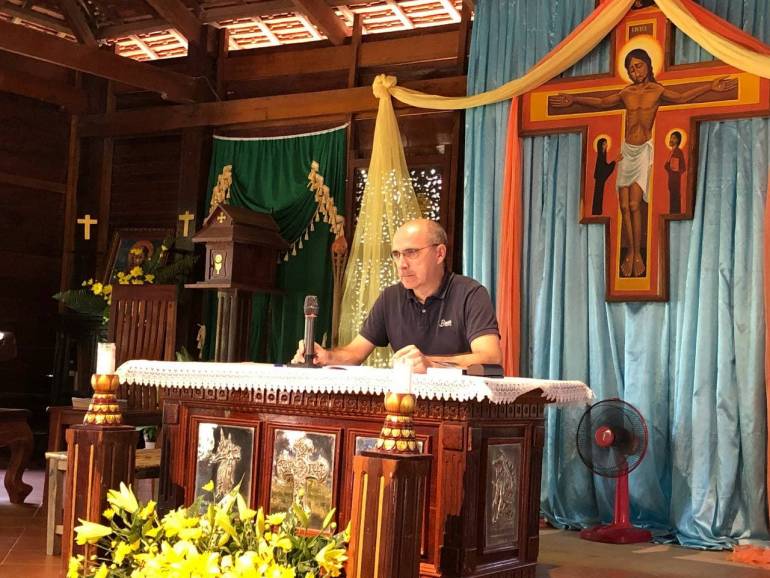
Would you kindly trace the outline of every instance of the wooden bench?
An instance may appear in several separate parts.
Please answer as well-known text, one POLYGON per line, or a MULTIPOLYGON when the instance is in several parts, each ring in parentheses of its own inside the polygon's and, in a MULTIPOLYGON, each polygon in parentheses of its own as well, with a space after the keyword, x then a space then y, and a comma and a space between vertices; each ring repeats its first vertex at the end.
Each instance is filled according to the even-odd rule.
MULTIPOLYGON (((47 555, 57 555, 61 553, 61 542, 63 531, 64 497, 65 477, 67 470, 67 451, 50 451, 45 454, 47 461, 47 514, 46 551, 47 555)), ((161 449, 140 449, 136 451, 135 466, 135 479, 144 479, 159 478, 160 472, 161 449)))
POLYGON ((27 466, 33 447, 33 435, 27 421, 32 412, 24 409, 12 409, 0 408, 0 446, 9 447, 11 451, 10 461, 5 474, 4 484, 12 504, 21 504, 32 490, 32 486, 23 482, 22 475, 27 466))

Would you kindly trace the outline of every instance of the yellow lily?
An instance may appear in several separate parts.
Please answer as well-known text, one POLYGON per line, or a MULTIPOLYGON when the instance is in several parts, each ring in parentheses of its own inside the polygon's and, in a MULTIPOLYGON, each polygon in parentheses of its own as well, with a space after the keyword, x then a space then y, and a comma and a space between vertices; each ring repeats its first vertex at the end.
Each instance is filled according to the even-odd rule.
POLYGON ((121 481, 119 491, 111 490, 108 491, 107 499, 109 504, 115 508, 125 511, 132 514, 136 513, 139 507, 136 497, 131 490, 121 481))
POLYGON ((112 529, 106 526, 85 520, 79 519, 81 525, 74 528, 77 535, 77 544, 84 545, 88 543, 92 544, 98 542, 98 540, 112 533, 112 529))

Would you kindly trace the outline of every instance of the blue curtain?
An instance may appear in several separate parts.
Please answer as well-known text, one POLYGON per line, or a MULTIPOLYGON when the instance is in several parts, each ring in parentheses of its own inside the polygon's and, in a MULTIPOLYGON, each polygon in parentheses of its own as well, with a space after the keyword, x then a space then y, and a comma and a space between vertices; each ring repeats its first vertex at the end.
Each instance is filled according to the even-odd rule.
MULTIPOLYGON (((523 74, 573 30, 594 8, 595 0, 576 0, 564 2, 528 2, 524 0, 482 0, 477 2, 471 42, 467 92, 473 94, 493 89, 523 74)), ((498 270, 499 217, 502 212, 502 192, 505 145, 510 102, 496 104, 467 110, 465 136, 463 251, 463 272, 487 286, 494 301, 498 270)), ((606 46, 600 46, 569 72, 579 74, 602 71, 601 63, 606 61, 606 46)))
MULTIPOLYGON (((581 142, 576 134, 524 139, 524 257, 522 279, 522 367, 527 376, 584 379, 600 399, 617 396, 637 406, 648 422, 650 438, 647 457, 630 477, 632 520, 637 524, 653 528, 691 547, 727 548, 740 539, 767 539, 766 453, 767 433, 764 366, 764 319, 762 286, 763 216, 768 167, 770 126, 765 119, 710 123, 701 126, 698 184, 694 220, 672 223, 670 230, 670 299, 667 303, 611 304, 605 301, 604 227, 578 224, 581 142)), ((577 456, 574 435, 582 409, 551 409, 548 416, 541 499, 543 513, 554 523, 572 528, 611 520, 615 482, 593 476, 577 456)), ((526 53, 527 28, 541 26, 543 20, 509 7, 507 12, 516 16, 506 21, 506 13, 482 10, 488 3, 480 1, 473 34, 492 28, 509 29, 511 54, 526 53)), ((481 164, 466 166, 466 212, 466 229, 473 228, 482 206, 491 221, 500 200, 492 195, 501 176, 476 174, 481 164)), ((770 0, 744 0, 742 10, 735 11, 735 0, 707 6, 763 40, 769 36, 765 18, 734 19, 730 16, 768 14, 770 0)), ((465 247, 465 271, 494 283, 494 273, 488 273, 497 259, 497 231, 489 242, 481 238, 465 247)), ((488 138, 480 126, 465 155, 469 159, 485 159, 502 146, 506 114, 488 138)), ((698 61, 697 49, 691 44, 677 56, 682 61, 698 61)), ((569 31, 557 26, 536 35, 557 40, 569 31)), ((505 6, 523 6, 527 0, 509 0, 505 6)), ((562 4, 549 5, 554 12, 566 10, 562 4)), ((548 22, 564 22, 555 15, 548 22)))

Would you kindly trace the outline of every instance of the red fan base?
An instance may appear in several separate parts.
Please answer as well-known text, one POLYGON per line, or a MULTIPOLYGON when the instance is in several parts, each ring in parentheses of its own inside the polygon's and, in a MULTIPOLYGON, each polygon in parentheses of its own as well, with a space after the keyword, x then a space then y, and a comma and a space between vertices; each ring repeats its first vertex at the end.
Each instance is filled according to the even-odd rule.
POLYGON ((635 527, 629 523, 630 514, 628 484, 628 473, 624 472, 616 480, 616 490, 614 510, 614 520, 612 524, 593 527, 585 529, 580 532, 580 538, 591 541, 618 544, 626 544, 648 542, 652 539, 651 533, 647 530, 635 527))

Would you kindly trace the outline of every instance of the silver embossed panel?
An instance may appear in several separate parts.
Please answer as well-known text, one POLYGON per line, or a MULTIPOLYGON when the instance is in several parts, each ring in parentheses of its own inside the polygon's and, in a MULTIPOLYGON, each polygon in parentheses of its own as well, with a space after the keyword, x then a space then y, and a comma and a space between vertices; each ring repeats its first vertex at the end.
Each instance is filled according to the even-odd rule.
POLYGON ((521 477, 521 460, 522 450, 521 443, 503 443, 488 445, 486 468, 485 539, 485 549, 491 549, 516 548, 518 544, 519 497, 521 477))

